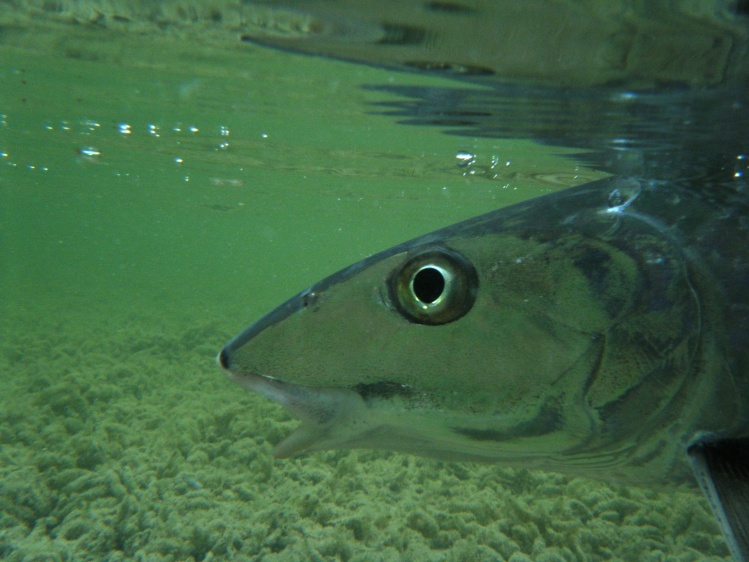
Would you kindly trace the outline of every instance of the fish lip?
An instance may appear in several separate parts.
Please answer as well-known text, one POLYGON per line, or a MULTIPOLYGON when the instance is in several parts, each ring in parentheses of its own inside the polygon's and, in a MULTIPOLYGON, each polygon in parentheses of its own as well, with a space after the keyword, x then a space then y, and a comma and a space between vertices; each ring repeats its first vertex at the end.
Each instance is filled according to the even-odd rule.
POLYGON ((284 381, 271 376, 265 375, 258 373, 228 370, 224 370, 224 375, 233 382, 239 384, 243 381, 248 382, 252 381, 259 382, 261 381, 283 385, 284 381))
POLYGON ((228 346, 224 346, 219 353, 216 358, 216 363, 220 366, 222 370, 230 372, 230 356, 228 346))
POLYGON ((284 384, 284 382, 271 376, 264 375, 260 373, 240 371, 225 368, 222 366, 221 368, 225 377, 232 382, 243 386, 247 385, 242 383, 256 383, 265 382, 279 384, 284 384))
POLYGON ((258 373, 233 370, 225 367, 221 365, 224 374, 228 380, 249 391, 266 398, 287 408, 288 410, 290 402, 289 399, 294 390, 294 385, 289 385, 283 381, 276 378, 258 373))

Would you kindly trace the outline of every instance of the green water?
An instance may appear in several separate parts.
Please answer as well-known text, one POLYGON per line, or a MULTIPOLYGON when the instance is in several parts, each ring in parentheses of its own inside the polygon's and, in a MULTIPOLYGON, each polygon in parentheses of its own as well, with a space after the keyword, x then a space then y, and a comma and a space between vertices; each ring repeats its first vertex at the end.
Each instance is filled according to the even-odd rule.
POLYGON ((513 560, 702 560, 727 558, 727 551, 707 506, 695 491, 627 488, 535 472, 446 463, 376 452, 328 452, 293 460, 274 461, 269 452, 296 424, 279 408, 228 383, 214 364, 214 356, 231 335, 313 281, 369 254, 428 231, 519 200, 601 177, 551 148, 520 142, 448 136, 435 129, 407 127, 371 111, 383 95, 360 88, 366 84, 445 84, 440 80, 262 49, 220 36, 114 29, 103 26, 28 21, 7 10, 0 39, 0 558, 10 560, 513 560), (455 156, 465 150, 502 165, 460 169, 455 156))

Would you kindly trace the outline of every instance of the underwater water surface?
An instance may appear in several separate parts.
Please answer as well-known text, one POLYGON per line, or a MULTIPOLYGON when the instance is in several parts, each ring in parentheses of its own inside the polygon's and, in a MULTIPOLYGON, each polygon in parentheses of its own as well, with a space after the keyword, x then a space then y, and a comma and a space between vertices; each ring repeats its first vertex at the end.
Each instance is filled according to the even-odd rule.
POLYGON ((563 155, 572 151, 520 141, 442 135, 435 127, 405 127, 372 108, 397 96, 361 87, 371 83, 431 87, 447 80, 289 54, 242 43, 206 24, 127 27, 112 19, 81 21, 57 10, 24 12, 10 3, 0 11, 0 363, 0 558, 7 560, 414 560, 727 560, 729 555, 708 506, 696 489, 654 490, 486 465, 449 463, 373 451, 322 452, 291 460, 274 460, 269 451, 297 424, 282 409, 227 382, 215 364, 215 354, 234 333, 310 283, 354 261, 412 237, 501 206, 604 176, 563 155))

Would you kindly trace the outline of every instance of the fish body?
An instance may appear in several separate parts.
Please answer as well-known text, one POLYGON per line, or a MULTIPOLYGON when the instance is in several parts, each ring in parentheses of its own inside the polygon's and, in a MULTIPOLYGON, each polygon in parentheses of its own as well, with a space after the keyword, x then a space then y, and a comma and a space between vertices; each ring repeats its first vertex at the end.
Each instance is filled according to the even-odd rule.
MULTIPOLYGON (((748 329, 749 231, 746 197, 731 188, 702 189, 624 178, 610 178, 527 201, 438 230, 367 258, 315 284, 246 329, 226 345, 217 358, 231 380, 281 404, 302 421, 300 427, 274 450, 280 458, 318 449, 377 448, 460 461, 486 461, 641 484, 690 480, 694 470, 703 489, 715 483, 718 490, 707 494, 720 520, 726 494, 741 498, 736 509, 749 506, 747 486, 729 476, 716 483, 715 468, 730 460, 731 470, 749 470, 745 443, 749 433, 748 329)), ((724 513, 721 522, 735 556, 746 556, 748 517, 724 513)))

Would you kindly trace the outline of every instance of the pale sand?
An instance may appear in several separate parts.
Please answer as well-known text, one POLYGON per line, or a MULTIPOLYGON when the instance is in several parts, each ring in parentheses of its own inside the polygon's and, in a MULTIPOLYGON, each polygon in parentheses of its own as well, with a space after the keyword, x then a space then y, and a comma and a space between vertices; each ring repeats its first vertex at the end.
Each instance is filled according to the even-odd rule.
POLYGON ((213 361, 222 344, 231 335, 219 320, 158 318, 135 311, 103 320, 81 313, 74 315, 40 309, 16 315, 3 325, 0 361, 2 404, 0 426, 0 557, 5 560, 330 560, 363 561, 492 560, 724 560, 728 554, 708 507, 696 490, 663 491, 622 487, 538 472, 471 464, 454 464, 371 451, 318 453, 296 460, 274 460, 269 452, 296 424, 278 407, 247 393, 225 380, 213 361))

